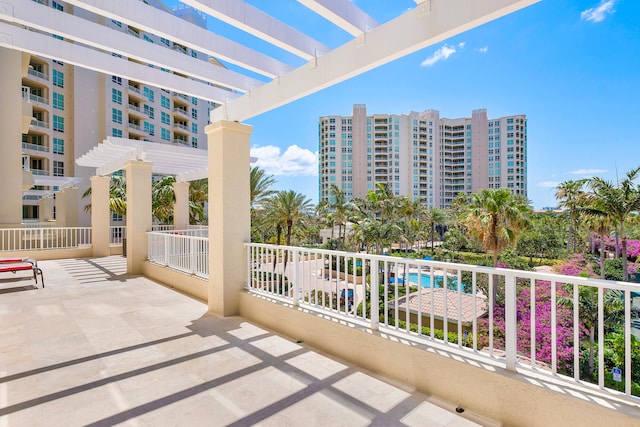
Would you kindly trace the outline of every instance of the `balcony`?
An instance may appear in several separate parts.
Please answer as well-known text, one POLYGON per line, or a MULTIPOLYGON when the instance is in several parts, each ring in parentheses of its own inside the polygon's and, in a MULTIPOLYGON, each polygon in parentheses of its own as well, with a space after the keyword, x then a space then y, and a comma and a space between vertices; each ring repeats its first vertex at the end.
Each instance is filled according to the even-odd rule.
POLYGON ((37 71, 34 69, 29 68, 28 71, 28 75, 34 76, 40 79, 47 81, 49 80, 48 75, 45 74, 39 71, 37 71))
POLYGON ((35 127, 44 129, 48 129, 49 127, 49 123, 47 122, 41 121, 36 119, 32 119, 30 124, 31 124, 32 127, 35 127))
POLYGON ((29 150, 41 152, 47 152, 49 151, 49 147, 44 145, 34 144, 23 142, 22 143, 22 148, 26 150, 29 150))

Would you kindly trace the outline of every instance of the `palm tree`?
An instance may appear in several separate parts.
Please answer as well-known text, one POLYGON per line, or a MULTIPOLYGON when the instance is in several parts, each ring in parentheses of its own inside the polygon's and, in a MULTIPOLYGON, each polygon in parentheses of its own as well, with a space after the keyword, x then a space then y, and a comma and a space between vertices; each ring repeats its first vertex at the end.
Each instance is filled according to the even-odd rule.
POLYGON ((609 235, 609 233, 613 227, 610 219, 603 213, 602 214, 596 213, 586 214, 584 221, 586 226, 591 232, 600 237, 600 261, 599 259, 601 274, 601 279, 605 279, 605 271, 604 267, 605 253, 605 243, 604 238, 609 235))
POLYGON ((208 201, 208 178, 196 180, 190 182, 189 191, 190 221, 191 224, 198 224, 207 223, 207 213, 205 210, 205 205, 208 201))
MULTIPOLYGON (((280 236, 283 229, 285 232, 285 244, 291 247, 291 239, 293 228, 303 222, 310 213, 312 208, 311 201, 304 195, 291 190, 286 191, 278 191, 270 198, 264 201, 268 214, 269 221, 276 227, 277 233, 277 244, 280 244, 280 236)), ((287 263, 287 253, 285 250, 284 259, 284 271, 286 271, 287 263)))
POLYGON ((429 226, 429 231, 431 243, 431 250, 434 254, 434 247, 435 229, 437 224, 445 224, 448 219, 447 213, 442 209, 434 207, 428 207, 425 212, 425 219, 429 226))
POLYGON ((174 208, 175 200, 175 193, 173 185, 176 181, 175 176, 164 176, 153 181, 152 188, 152 217, 163 224, 169 224, 173 223, 174 208))
MULTIPOLYGON (((121 175, 112 175, 109 190, 109 203, 110 211, 120 216, 126 215, 126 184, 125 177, 121 175)), ((82 198, 90 197, 92 193, 91 186, 83 193, 82 198)), ((84 206, 84 212, 91 212, 92 203, 89 203, 84 206)))
POLYGON ((577 251, 577 230, 579 219, 580 207, 585 194, 583 190, 584 186, 587 181, 583 179, 575 181, 571 180, 560 183, 556 188, 555 198, 559 200, 559 206, 567 210, 569 218, 569 227, 567 243, 567 250, 571 249, 571 243, 573 243, 573 251, 577 251))
POLYGON ((592 192, 586 197, 594 209, 603 213, 617 226, 622 245, 623 280, 628 281, 627 260, 627 237, 625 227, 625 223, 632 212, 640 210, 640 190, 634 182, 638 177, 640 173, 640 167, 627 172, 625 179, 615 185, 610 182, 598 177, 591 178, 587 183, 592 192))
POLYGON ((346 228, 348 204, 345 193, 335 184, 330 184, 330 194, 331 202, 329 202, 329 206, 333 211, 333 218, 339 227, 339 234, 338 238, 344 242, 346 235, 346 228))
POLYGON ((493 256, 493 265, 497 266, 498 256, 502 250, 516 243, 519 233, 525 229, 528 223, 528 215, 531 210, 530 206, 524 198, 515 195, 508 189, 502 188, 500 189, 485 189, 472 195, 472 199, 467 211, 465 225, 469 234, 478 240, 486 253, 491 252, 493 256))
POLYGON ((275 192, 270 188, 277 182, 272 175, 266 175, 265 171, 256 166, 251 168, 250 173, 250 207, 253 209, 262 204, 270 196, 275 192))

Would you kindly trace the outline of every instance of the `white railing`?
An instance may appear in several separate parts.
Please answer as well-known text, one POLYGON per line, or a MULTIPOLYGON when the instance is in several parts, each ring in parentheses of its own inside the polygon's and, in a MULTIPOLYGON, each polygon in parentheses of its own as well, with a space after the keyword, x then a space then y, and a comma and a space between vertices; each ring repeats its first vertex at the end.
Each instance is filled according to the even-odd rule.
POLYGON ((91 227, 48 227, 46 228, 14 228, 0 229, 0 251, 23 251, 36 250, 85 248, 91 246, 91 227))
POLYGON ((22 223, 23 223, 24 228, 53 228, 57 227, 57 223, 55 221, 47 222, 42 222, 37 219, 32 220, 30 219, 23 219, 22 223))
POLYGON ((638 401, 640 397, 635 385, 632 394, 632 377, 637 384, 640 373, 631 370, 640 364, 632 355, 640 353, 640 345, 634 337, 640 330, 631 328, 640 321, 633 316, 632 300, 640 295, 640 285, 578 277, 385 256, 258 244, 246 244, 248 268, 247 284, 249 291, 279 297, 293 304, 357 322, 377 330, 399 334, 477 361, 482 360, 521 374, 551 376, 566 382, 638 401), (595 337, 591 347, 590 333, 595 337), (590 354, 595 361, 589 364, 590 354), (617 315, 617 323, 610 323, 617 315))
POLYGON ((174 229, 174 225, 170 224, 153 224, 152 227, 152 231, 173 231, 174 229))
POLYGON ((22 148, 37 151, 42 151, 46 152, 49 151, 49 147, 47 146, 35 144, 30 143, 22 142, 22 148))
POLYGON ((110 226, 110 245, 115 246, 123 246, 123 239, 126 238, 126 226, 110 226))
POLYGON ((204 230, 182 230, 170 232, 148 232, 148 253, 149 261, 158 264, 201 277, 207 278, 209 273, 208 266, 208 261, 209 239, 206 237, 199 237, 188 233, 198 234, 204 230))

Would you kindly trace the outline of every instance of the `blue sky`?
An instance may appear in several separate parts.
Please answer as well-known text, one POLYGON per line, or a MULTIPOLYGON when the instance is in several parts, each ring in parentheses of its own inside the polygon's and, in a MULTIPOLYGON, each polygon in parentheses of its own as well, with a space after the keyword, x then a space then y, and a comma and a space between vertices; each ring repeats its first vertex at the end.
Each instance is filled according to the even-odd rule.
MULTIPOLYGON (((318 195, 316 158, 318 117, 326 115, 349 115, 353 104, 366 104, 368 112, 401 114, 429 109, 439 110, 442 117, 468 117, 473 109, 486 108, 490 117, 525 113, 528 118, 528 195, 535 209, 555 205, 554 188, 559 182, 597 175, 613 181, 630 169, 640 166, 640 138, 635 126, 640 124, 640 0, 544 0, 525 9, 467 32, 301 100, 246 121, 253 126, 252 152, 261 159, 259 164, 278 180, 277 189, 292 189, 304 193, 316 203, 318 195)), ((296 3, 268 0, 254 0, 249 2, 295 27, 320 24, 314 37, 332 48, 349 40, 344 33, 321 22, 296 3)), ((381 23, 416 5, 413 0, 355 0, 356 4, 381 23)), ((222 33, 229 30, 209 19, 209 27, 222 33)), ((299 66, 300 60, 282 55, 283 60, 299 66)), ((261 43, 247 38, 247 44, 261 43)))

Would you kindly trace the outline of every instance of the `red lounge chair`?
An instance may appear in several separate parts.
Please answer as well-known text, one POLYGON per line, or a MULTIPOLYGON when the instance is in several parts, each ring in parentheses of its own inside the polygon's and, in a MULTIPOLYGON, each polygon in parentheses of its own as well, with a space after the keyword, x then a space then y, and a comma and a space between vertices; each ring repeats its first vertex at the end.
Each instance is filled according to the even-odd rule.
POLYGON ((37 266, 37 261, 32 259, 24 258, 0 258, 0 273, 7 272, 11 272, 15 274, 18 271, 25 271, 29 270, 33 271, 34 280, 35 280, 37 286, 38 282, 37 275, 39 274, 41 279, 42 287, 43 289, 45 286, 44 281, 43 274, 42 270, 37 266))

